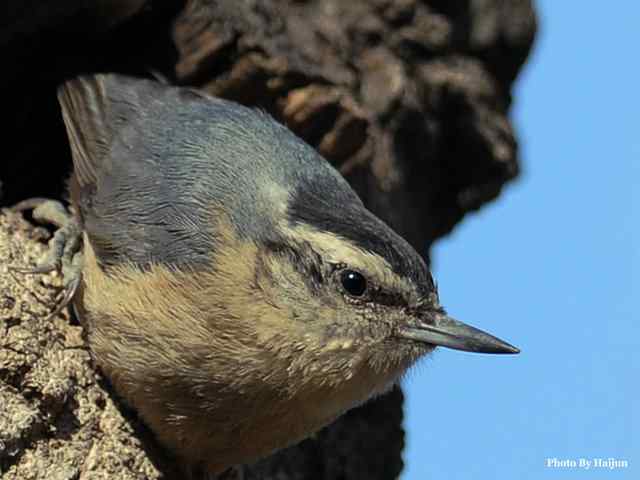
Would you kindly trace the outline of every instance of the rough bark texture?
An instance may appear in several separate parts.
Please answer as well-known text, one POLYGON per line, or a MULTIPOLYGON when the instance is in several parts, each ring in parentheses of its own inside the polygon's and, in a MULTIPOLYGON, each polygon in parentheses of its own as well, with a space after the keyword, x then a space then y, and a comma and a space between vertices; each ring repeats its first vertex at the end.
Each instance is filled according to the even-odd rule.
MULTIPOLYGON (((507 116, 511 85, 530 48, 536 26, 531 0, 196 0, 191 2, 126 0, 47 2, 9 0, 0 7, 0 45, 5 67, 0 78, 0 97, 8 123, 3 134, 3 156, 0 162, 0 196, 3 206, 31 196, 62 197, 71 162, 54 90, 63 79, 82 72, 115 71, 143 75, 155 70, 176 83, 199 86, 210 93, 266 109, 314 146, 344 173, 368 206, 423 252, 467 213, 496 197, 504 184, 518 174, 516 139, 507 116)), ((92 365, 79 328, 67 315, 43 322, 54 304, 60 280, 53 275, 33 277, 8 272, 7 264, 32 264, 42 255, 48 232, 5 210, 0 216, 0 474, 9 479, 182 478, 173 460, 153 443, 153 435, 117 399, 92 365)), ((393 479, 402 471, 402 392, 398 390, 351 412, 313 438, 245 469, 245 479, 393 479)))

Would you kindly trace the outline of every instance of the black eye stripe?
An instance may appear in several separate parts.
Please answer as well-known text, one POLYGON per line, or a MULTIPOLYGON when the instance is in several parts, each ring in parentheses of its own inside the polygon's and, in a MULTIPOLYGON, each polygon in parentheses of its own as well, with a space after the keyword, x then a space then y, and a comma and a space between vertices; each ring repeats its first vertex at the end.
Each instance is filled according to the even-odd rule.
POLYGON ((408 302, 401 293, 394 290, 385 288, 358 271, 351 268, 345 263, 324 262, 321 256, 309 244, 303 243, 304 253, 283 241, 273 241, 264 243, 265 249, 286 259, 302 274, 306 284, 311 290, 319 293, 329 276, 336 276, 343 292, 359 302, 371 303, 391 307, 408 307, 408 302))
POLYGON ((358 297, 362 296, 366 291, 367 287, 367 281, 363 275, 356 271, 347 269, 341 272, 340 279, 343 287, 348 294, 353 296, 358 297))
POLYGON ((408 304, 404 297, 399 293, 388 291, 378 288, 370 288, 368 294, 373 302, 380 305, 384 305, 394 307, 404 307, 408 305, 408 304))

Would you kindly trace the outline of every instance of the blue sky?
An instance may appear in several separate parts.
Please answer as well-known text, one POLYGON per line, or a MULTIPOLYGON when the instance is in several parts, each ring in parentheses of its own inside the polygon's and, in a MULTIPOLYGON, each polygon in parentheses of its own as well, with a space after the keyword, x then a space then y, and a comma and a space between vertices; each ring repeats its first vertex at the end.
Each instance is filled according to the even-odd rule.
POLYGON ((638 193, 632 187, 640 184, 639 90, 640 86, 640 2, 603 3, 538 0, 541 28, 533 54, 516 86, 512 117, 520 134, 523 174, 497 201, 465 219, 450 236, 438 243, 433 252, 434 268, 443 304, 455 317, 489 331, 521 348, 520 356, 483 356, 441 349, 417 366, 405 381, 407 444, 404 480, 443 479, 640 479, 640 411, 638 407, 640 368, 640 316, 633 307, 633 295, 638 293, 640 267, 638 193), (545 467, 546 459, 610 458, 629 461, 629 468, 614 470, 545 467))

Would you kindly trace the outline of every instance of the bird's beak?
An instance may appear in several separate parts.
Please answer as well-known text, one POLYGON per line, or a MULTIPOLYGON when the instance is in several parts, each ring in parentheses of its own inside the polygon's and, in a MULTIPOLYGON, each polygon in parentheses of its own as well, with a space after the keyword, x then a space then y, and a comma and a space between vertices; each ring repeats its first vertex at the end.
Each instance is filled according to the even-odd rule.
POLYGON ((487 333, 458 321, 443 313, 438 313, 432 316, 434 324, 429 324, 421 322, 417 325, 400 329, 398 333, 400 337, 439 346, 460 350, 479 353, 502 354, 519 354, 519 349, 487 333))

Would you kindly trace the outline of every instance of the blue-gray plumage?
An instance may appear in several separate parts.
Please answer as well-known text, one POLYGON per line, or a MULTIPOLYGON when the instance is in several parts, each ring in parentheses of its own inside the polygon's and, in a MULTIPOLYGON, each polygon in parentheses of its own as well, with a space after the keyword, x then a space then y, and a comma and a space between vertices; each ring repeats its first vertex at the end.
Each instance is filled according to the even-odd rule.
POLYGON ((347 238, 362 247, 386 258, 398 274, 411 276, 417 285, 433 290, 433 283, 418 254, 399 236, 368 211, 340 174, 313 149, 265 113, 228 101, 209 97, 195 90, 168 87, 157 82, 113 76, 101 77, 102 89, 90 87, 97 79, 76 79, 77 88, 64 90, 71 116, 82 119, 84 125, 76 130, 87 153, 75 166, 80 187, 78 201, 88 234, 94 243, 98 257, 105 266, 131 260, 141 265, 155 262, 196 266, 207 261, 215 245, 215 231, 201 228, 210 222, 212 209, 220 209, 228 213, 241 236, 268 242, 276 240, 276 223, 281 220, 278 205, 286 201, 286 213, 291 223, 303 222, 347 238), (94 103, 72 98, 74 93, 86 93, 94 103), (98 115, 82 115, 84 108, 92 108, 98 115), (287 196, 283 198, 283 185, 287 196))
POLYGON ((198 464, 215 473, 235 464, 249 462, 310 435, 348 409, 388 389, 418 358, 440 346, 487 353, 517 353, 517 349, 487 334, 449 318, 439 304, 435 286, 425 262, 411 246, 368 210, 339 173, 310 147, 265 113, 195 91, 111 74, 72 79, 61 90, 59 96, 73 154, 74 172, 70 184, 72 201, 85 239, 81 290, 75 300, 94 357, 122 397, 140 413, 162 443, 190 464, 198 464))
POLYGON ((362 204, 340 175, 310 147, 265 113, 228 101, 209 97, 194 90, 169 87, 155 82, 114 76, 82 78, 70 83, 76 87, 61 91, 71 119, 76 118, 84 122, 75 129, 86 153, 76 163, 80 209, 89 235, 98 246, 96 252, 106 266, 128 260, 140 263, 159 262, 197 265, 207 260, 215 243, 215 232, 201 228, 211 221, 212 210, 219 208, 228 213, 241 236, 268 240, 274 233, 274 208, 284 200, 279 190, 269 189, 273 185, 286 185, 289 192, 306 191, 309 186, 332 205, 326 211, 338 217, 341 210, 363 210, 362 204))

